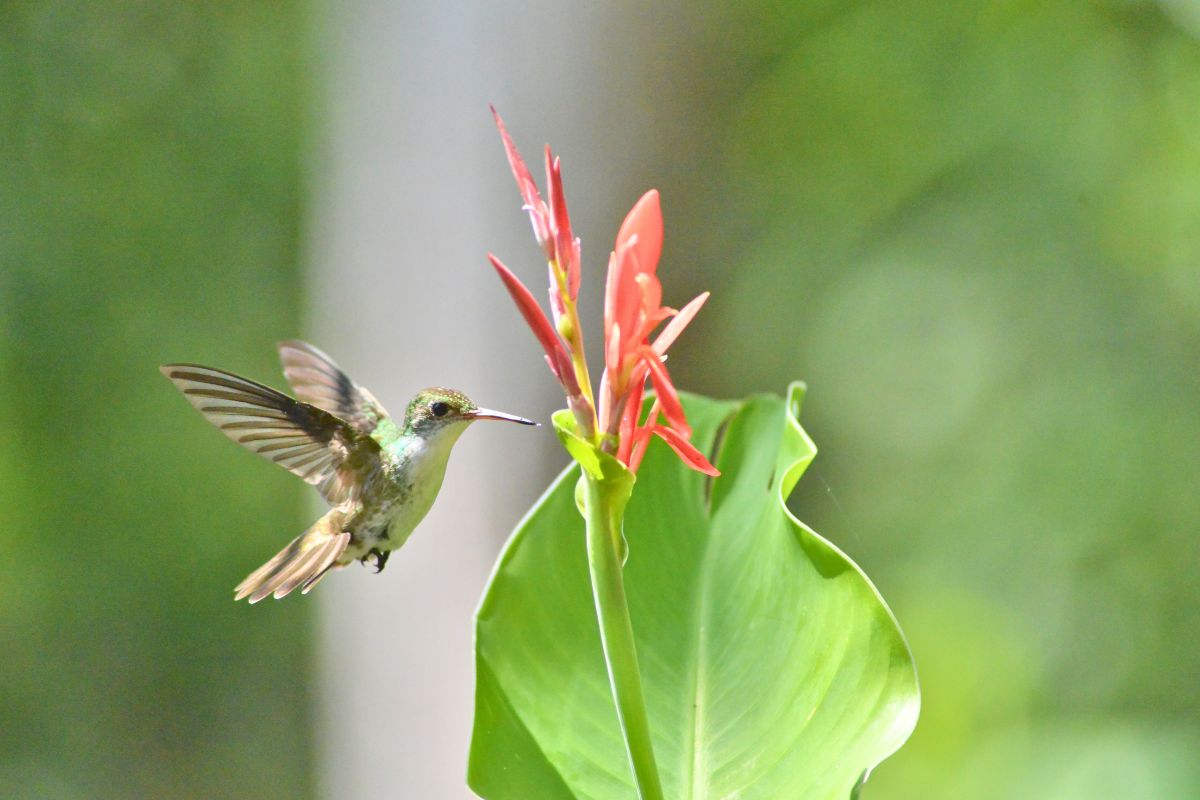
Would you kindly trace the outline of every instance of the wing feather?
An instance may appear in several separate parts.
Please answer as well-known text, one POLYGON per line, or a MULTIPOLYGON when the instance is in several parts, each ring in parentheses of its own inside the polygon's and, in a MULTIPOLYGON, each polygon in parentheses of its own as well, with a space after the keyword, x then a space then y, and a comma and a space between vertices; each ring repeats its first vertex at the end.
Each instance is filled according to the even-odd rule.
POLYGON ((328 355, 311 344, 298 340, 288 340, 278 344, 278 348, 286 379, 300 400, 337 416, 365 435, 370 435, 382 420, 388 417, 387 412, 369 392, 349 378, 328 355))
POLYGON ((305 402, 300 402, 267 386, 225 371, 193 364, 171 364, 160 368, 199 412, 229 438, 316 486, 330 504, 337 506, 351 499, 358 472, 379 459, 379 445, 351 425, 328 411, 305 402))

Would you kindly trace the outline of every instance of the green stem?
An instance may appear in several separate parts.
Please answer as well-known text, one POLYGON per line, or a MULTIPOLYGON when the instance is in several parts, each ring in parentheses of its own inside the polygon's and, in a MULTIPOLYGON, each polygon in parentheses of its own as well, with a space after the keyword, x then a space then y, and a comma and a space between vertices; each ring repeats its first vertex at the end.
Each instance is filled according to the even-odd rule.
POLYGON ((588 560, 602 644, 620 724, 640 797, 644 800, 663 800, 664 796, 653 751, 632 626, 624 588, 621 558, 621 523, 625 498, 620 497, 620 489, 608 481, 596 479, 585 471, 584 476, 588 560))

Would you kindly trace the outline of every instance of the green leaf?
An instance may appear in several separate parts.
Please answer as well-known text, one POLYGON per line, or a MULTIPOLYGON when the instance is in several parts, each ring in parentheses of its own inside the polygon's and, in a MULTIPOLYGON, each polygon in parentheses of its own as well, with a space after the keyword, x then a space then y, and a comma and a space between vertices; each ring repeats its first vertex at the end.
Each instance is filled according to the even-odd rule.
MULTIPOLYGON (((684 395, 695 445, 716 454, 721 476, 710 481, 685 467, 665 445, 653 443, 642 465, 624 523, 630 550, 625 577, 657 760, 668 798, 847 799, 863 774, 902 745, 915 724, 920 699, 912 659, 897 623, 871 583, 845 555, 791 516, 784 502, 817 451, 797 421, 803 387, 796 383, 786 399, 761 395, 737 404, 684 395)), ((599 641, 586 560, 583 523, 573 500, 578 467, 572 466, 561 475, 521 524, 504 550, 478 613, 476 715, 468 777, 471 787, 486 800, 541 798, 632 798, 635 794, 599 641)))

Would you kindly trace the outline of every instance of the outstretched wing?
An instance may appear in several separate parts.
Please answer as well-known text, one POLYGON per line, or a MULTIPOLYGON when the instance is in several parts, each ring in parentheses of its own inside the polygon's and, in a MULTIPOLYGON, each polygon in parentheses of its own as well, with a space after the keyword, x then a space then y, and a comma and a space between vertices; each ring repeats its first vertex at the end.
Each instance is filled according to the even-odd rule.
POLYGON ((225 371, 193 364, 169 364, 160 369, 181 391, 188 401, 210 422, 220 429, 227 437, 290 471, 316 487, 331 505, 338 506, 350 499, 357 484, 357 476, 380 460, 379 445, 332 414, 307 403, 297 401, 269 387, 225 371))
POLYGON ((289 340, 279 343, 278 348, 286 379, 300 400, 337 416, 368 437, 388 414, 369 392, 349 378, 328 355, 308 343, 298 340, 289 340))

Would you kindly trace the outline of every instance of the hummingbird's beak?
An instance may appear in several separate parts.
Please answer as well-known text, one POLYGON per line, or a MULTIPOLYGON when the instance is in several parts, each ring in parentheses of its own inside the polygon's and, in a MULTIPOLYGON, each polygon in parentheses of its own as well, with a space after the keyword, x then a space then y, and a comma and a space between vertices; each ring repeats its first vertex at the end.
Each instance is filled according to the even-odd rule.
POLYGON ((493 420, 508 421, 520 424, 537 426, 540 424, 531 420, 518 416, 498 411, 483 408, 479 408, 467 415, 471 420, 493 420))

